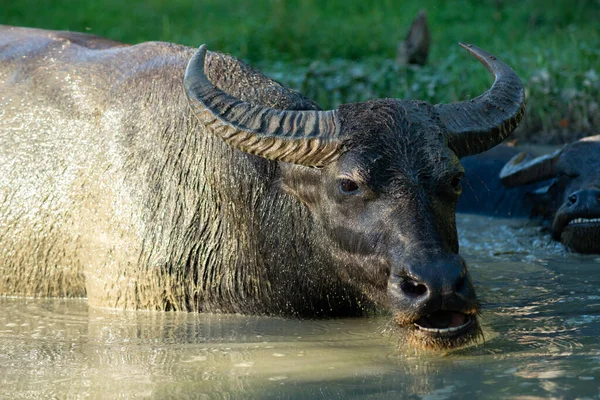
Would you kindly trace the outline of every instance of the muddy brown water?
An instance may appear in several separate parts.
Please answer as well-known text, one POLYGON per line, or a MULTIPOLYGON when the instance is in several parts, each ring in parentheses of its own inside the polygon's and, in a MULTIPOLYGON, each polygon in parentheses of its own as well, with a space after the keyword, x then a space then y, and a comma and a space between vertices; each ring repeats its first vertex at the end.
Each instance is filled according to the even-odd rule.
POLYGON ((446 353, 419 353, 398 345, 398 340, 383 331, 388 319, 381 317, 312 321, 276 318, 185 313, 129 312, 88 308, 86 300, 57 300, 0 298, 0 398, 88 398, 311 399, 369 399, 412 398, 417 399, 496 398, 600 398, 600 255, 585 256, 569 253, 534 226, 520 222, 459 214, 458 221, 462 255, 466 258, 479 296, 484 304, 482 318, 486 340, 475 345, 446 353))

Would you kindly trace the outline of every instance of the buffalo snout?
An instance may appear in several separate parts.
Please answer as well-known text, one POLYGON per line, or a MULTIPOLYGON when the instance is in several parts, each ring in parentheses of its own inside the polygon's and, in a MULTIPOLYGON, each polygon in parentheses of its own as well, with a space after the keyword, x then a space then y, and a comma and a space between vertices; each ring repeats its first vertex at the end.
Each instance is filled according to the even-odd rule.
POLYGON ((569 248, 580 253, 600 253, 600 188, 594 185, 574 191, 567 195, 562 206, 557 210, 552 226, 552 234, 555 239, 559 240, 569 248))
POLYGON ((410 333, 418 338, 427 347, 452 347, 469 341, 480 332, 476 317, 479 307, 474 289, 464 261, 459 255, 453 254, 441 257, 429 262, 421 261, 409 262, 398 272, 392 274, 389 290, 393 308, 395 309, 395 320, 399 326, 408 329, 410 333))
POLYGON ((392 284, 392 296, 408 310, 421 314, 425 314, 442 309, 464 309, 464 302, 470 302, 476 298, 464 260, 459 255, 452 255, 429 263, 418 262, 407 265, 398 273, 394 275, 395 280, 392 284))

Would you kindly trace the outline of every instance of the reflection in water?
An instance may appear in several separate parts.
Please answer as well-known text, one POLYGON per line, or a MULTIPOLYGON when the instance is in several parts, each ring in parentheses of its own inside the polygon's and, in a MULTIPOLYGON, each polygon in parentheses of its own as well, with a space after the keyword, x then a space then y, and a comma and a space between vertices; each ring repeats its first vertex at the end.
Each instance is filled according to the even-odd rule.
POLYGON ((511 221, 492 220, 486 217, 459 216, 461 252, 467 260, 477 291, 484 304, 482 319, 486 339, 484 343, 446 353, 416 353, 405 348, 397 349, 398 339, 383 332, 388 321, 384 318, 364 318, 318 321, 226 315, 144 312, 126 312, 88 308, 85 300, 41 300, 0 298, 0 397, 53 398, 87 397, 94 398, 196 398, 219 399, 242 398, 381 398, 404 397, 430 399, 462 398, 577 397, 599 398, 600 388, 600 256, 585 256, 567 253, 534 227, 511 221))

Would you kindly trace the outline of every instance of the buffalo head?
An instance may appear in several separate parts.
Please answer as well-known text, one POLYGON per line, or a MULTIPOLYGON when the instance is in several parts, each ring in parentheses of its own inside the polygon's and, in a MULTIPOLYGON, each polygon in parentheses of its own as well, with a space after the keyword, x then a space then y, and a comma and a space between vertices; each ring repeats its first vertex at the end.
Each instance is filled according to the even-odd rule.
POLYGON ((524 112, 524 93, 521 81, 509 67, 492 55, 471 45, 462 45, 496 77, 493 86, 482 95, 471 100, 448 105, 396 99, 381 99, 345 105, 331 111, 274 109, 235 98, 219 89, 208 80, 204 68, 206 48, 202 45, 188 64, 184 82, 190 105, 207 130, 239 150, 279 162, 283 189, 310 210, 311 221, 319 235, 315 241, 328 262, 321 268, 328 268, 363 294, 373 303, 391 309, 398 327, 404 328, 409 338, 426 347, 446 348, 472 341, 481 332, 477 320, 478 303, 464 260, 460 255, 455 220, 455 207, 461 192, 461 179, 464 173, 459 158, 489 149, 500 142, 514 130, 524 112))
POLYGON ((592 136, 567 145, 563 148, 551 154, 535 158, 527 153, 519 153, 507 163, 501 172, 500 177, 504 185, 512 187, 548 180, 548 184, 530 195, 536 205, 535 210, 549 220, 553 237, 575 251, 583 253, 600 253, 600 136, 592 136))

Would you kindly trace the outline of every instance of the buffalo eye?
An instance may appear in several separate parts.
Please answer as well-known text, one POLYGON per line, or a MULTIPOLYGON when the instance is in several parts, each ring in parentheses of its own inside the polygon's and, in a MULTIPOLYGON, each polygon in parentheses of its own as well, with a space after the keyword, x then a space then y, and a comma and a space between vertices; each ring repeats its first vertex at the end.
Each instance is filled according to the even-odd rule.
POLYGON ((461 183, 463 178, 464 174, 458 174, 454 176, 451 181, 451 185, 452 189, 456 192, 460 192, 462 189, 461 183))
POLYGON ((359 190, 359 188, 358 184, 354 181, 350 179, 344 178, 338 180, 338 186, 340 193, 345 194, 356 194, 359 190))

